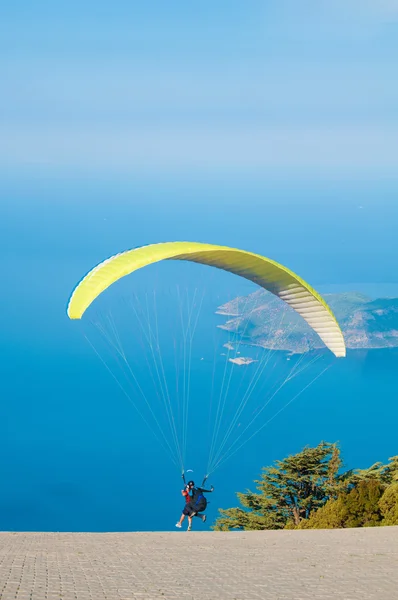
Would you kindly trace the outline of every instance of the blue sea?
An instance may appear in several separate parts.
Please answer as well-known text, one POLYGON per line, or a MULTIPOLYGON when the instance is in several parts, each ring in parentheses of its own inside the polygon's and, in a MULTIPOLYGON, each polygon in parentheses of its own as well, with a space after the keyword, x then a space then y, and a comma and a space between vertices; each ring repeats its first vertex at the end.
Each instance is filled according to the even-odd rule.
MULTIPOLYGON (((92 266, 115 252, 146 243, 177 239, 213 241, 260 252, 290 266, 323 292, 355 289, 374 295, 397 295, 395 227, 398 210, 385 189, 386 203, 380 204, 378 186, 357 189, 347 182, 319 185, 309 193, 304 184, 270 188, 265 184, 203 187, 135 182, 120 188, 112 182, 97 187, 86 182, 65 182, 37 179, 30 182, 3 181, 0 193, 7 210, 0 226, 2 243, 1 347, 1 472, 0 530, 83 531, 172 530, 182 508, 180 471, 129 402, 85 339, 91 324, 70 322, 66 315, 66 304, 73 287, 92 266), (316 201, 320 190, 327 199, 322 206, 316 201), (324 229, 324 216, 329 215, 329 227, 324 229), (277 201, 262 201, 273 193, 277 201)), ((235 493, 253 487, 262 467, 320 441, 339 442, 346 468, 364 468, 398 453, 397 350, 349 351, 346 359, 321 358, 330 368, 295 400, 288 404, 295 391, 285 392, 260 419, 274 418, 213 473, 207 482, 216 486, 208 510, 208 528, 217 515, 217 509, 238 505, 235 493)), ((177 286, 191 297, 203 298, 192 354, 186 468, 194 471, 188 475, 199 483, 206 471, 209 442, 209 405, 213 380, 220 388, 227 357, 221 355, 228 335, 216 327, 224 319, 214 313, 219 305, 256 288, 218 271, 210 275, 198 265, 171 264, 151 270, 105 294, 88 318, 103 318, 109 308, 119 317, 122 334, 127 337, 145 394, 157 404, 145 353, 134 330, 124 329, 120 299, 132 294, 152 298, 154 289, 161 324, 159 335, 165 373, 175 403, 175 340, 180 336, 175 298, 177 286)), ((268 383, 281 377, 287 366, 287 356, 273 367, 271 379, 261 380, 250 400, 249 415, 260 408, 268 383)), ((168 428, 164 414, 159 410, 160 426, 168 428)), ((240 348, 245 357, 258 351, 240 348)), ((254 364, 238 369, 256 368, 254 364)))

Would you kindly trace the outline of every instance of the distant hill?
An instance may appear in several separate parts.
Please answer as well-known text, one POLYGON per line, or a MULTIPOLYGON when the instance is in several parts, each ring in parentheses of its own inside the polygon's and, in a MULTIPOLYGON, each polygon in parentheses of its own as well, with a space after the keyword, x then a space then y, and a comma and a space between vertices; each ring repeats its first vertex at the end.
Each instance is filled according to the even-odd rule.
MULTIPOLYGON (((258 290, 248 296, 237 298, 219 307, 216 313, 230 317, 220 328, 233 332, 245 343, 282 350, 301 353, 311 348, 323 347, 321 340, 297 313, 278 298, 264 290, 258 290)), ((387 348, 398 347, 398 298, 384 298, 372 299, 358 292, 336 294, 322 294, 333 311, 342 329, 347 347, 352 349, 367 348, 387 348)))

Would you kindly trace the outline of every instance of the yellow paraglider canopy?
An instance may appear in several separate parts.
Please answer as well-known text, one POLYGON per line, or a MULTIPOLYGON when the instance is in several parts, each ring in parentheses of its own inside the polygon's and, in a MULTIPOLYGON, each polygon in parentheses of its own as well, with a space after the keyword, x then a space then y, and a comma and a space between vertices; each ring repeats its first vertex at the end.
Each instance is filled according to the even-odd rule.
POLYGON ((219 268, 250 280, 282 299, 304 318, 325 344, 337 357, 344 357, 346 353, 344 338, 335 316, 323 298, 304 280, 284 266, 263 256, 243 250, 217 245, 193 242, 167 242, 140 247, 120 253, 100 263, 87 274, 73 291, 67 308, 68 316, 72 319, 80 319, 88 307, 102 292, 119 279, 141 268, 163 260, 185 260, 219 268))

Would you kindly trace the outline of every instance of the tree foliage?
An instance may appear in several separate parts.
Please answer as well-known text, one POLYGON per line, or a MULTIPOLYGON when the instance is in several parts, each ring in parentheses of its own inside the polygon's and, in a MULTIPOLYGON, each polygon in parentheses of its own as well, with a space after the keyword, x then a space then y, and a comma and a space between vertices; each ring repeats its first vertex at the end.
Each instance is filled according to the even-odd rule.
POLYGON ((363 480, 374 479, 385 485, 389 485, 398 480, 398 455, 393 457, 389 458, 389 462, 385 465, 381 462, 377 462, 367 469, 362 470, 358 469, 351 472, 351 480, 354 484, 363 480))
POLYGON ((322 507, 308 518, 300 523, 299 527, 305 529, 312 528, 319 529, 338 528, 361 527, 381 525, 382 517, 382 513, 379 504, 384 492, 384 486, 374 478, 368 478, 361 481, 352 489, 348 492, 344 492, 339 495, 337 499, 331 499, 322 507))
POLYGON ((245 493, 237 493, 238 498, 243 508, 220 509, 220 515, 213 528, 217 530, 244 529, 278 529, 283 528, 290 522, 296 526, 305 518, 325 504, 329 498, 337 497, 339 491, 345 486, 344 479, 338 474, 341 466, 340 451, 336 444, 323 442, 314 448, 306 447, 300 452, 296 454, 275 462, 274 466, 263 468, 260 480, 255 481, 257 493, 249 490, 245 493))
POLYGON ((383 518, 381 525, 398 525, 398 481, 395 481, 387 487, 382 497, 379 502, 379 505, 383 518))
POLYGON ((367 469, 340 472, 342 462, 337 444, 323 442, 314 448, 307 447, 298 453, 276 462, 270 467, 263 468, 261 478, 255 481, 257 492, 248 491, 237 494, 241 506, 222 510, 212 529, 219 530, 243 529, 252 530, 292 528, 335 528, 362 527, 382 525, 398 525, 398 455, 390 458, 388 464, 376 463, 367 469))

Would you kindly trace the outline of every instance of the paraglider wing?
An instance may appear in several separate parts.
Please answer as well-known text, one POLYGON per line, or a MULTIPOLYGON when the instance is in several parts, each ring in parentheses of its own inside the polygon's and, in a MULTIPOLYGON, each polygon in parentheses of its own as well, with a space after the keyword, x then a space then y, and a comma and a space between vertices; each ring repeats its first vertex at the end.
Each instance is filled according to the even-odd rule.
POLYGON ((304 318, 325 344, 337 357, 344 357, 346 353, 345 342, 340 328, 331 310, 322 297, 307 283, 297 275, 284 266, 263 256, 235 248, 195 242, 168 242, 144 246, 118 254, 99 264, 86 275, 73 291, 68 307, 68 316, 72 319, 80 319, 88 307, 102 292, 119 279, 141 268, 163 260, 185 260, 219 268, 250 280, 282 299, 304 318))

